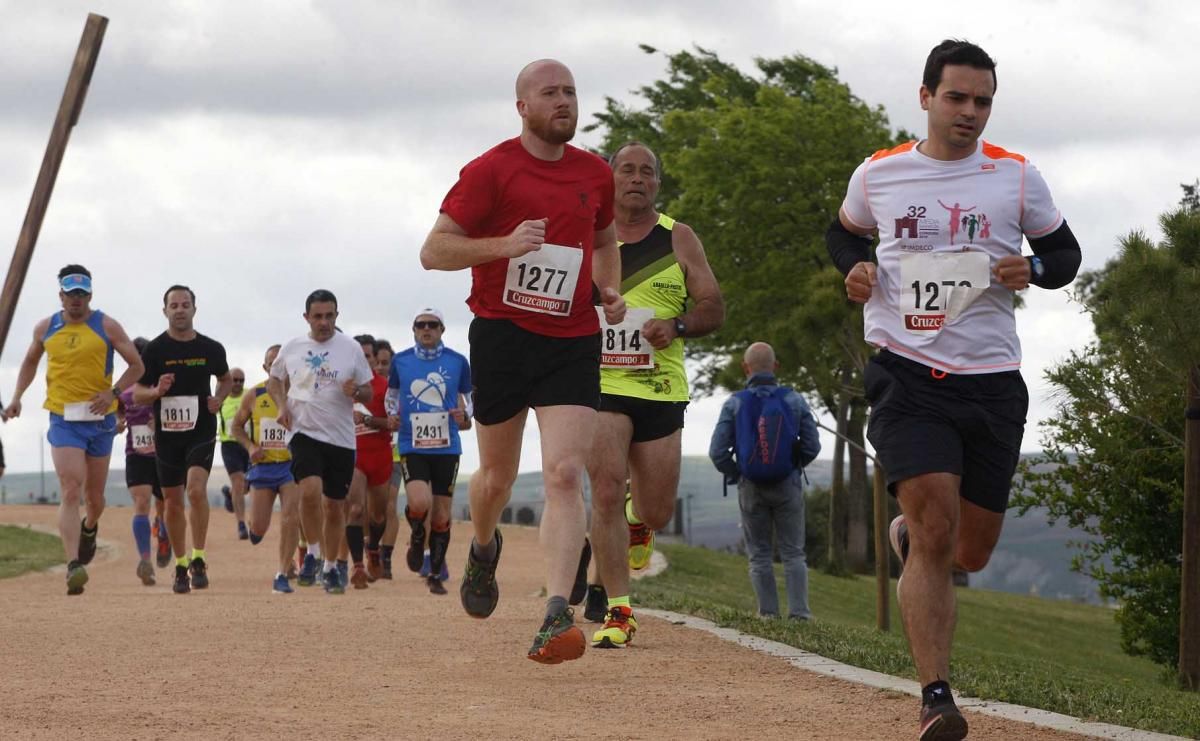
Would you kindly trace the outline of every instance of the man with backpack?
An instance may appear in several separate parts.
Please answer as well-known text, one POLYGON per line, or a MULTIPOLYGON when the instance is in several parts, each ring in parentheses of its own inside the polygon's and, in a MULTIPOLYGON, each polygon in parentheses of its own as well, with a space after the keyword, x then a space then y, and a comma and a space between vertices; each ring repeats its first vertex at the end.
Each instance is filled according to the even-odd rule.
POLYGON ((821 451, 815 419, 803 397, 789 387, 779 386, 775 375, 778 365, 772 346, 758 341, 745 350, 742 366, 747 378, 746 388, 732 395, 723 406, 710 443, 709 456, 728 484, 736 484, 752 583, 761 617, 778 617, 779 609, 773 566, 773 536, 783 561, 790 619, 807 620, 812 617, 807 600, 807 568, 805 556, 805 502, 802 489, 801 470, 821 451))

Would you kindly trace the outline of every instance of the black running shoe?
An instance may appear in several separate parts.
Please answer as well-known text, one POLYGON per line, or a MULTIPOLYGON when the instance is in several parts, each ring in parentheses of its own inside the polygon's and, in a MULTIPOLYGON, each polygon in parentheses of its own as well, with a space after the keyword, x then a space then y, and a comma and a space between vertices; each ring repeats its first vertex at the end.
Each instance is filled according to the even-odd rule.
POLYGON ((496 550, 495 559, 489 564, 476 559, 473 547, 474 541, 469 547, 465 571, 460 587, 460 598, 465 611, 471 616, 482 619, 490 616, 499 602, 499 590, 495 575, 502 549, 502 537, 498 528, 495 532, 496 550))
POLYGON ((583 602, 587 594, 588 583, 587 580, 587 574, 592 554, 592 550, 589 539, 585 538, 575 580, 568 601, 570 605, 578 605, 583 602))
POLYGON ((445 595, 448 593, 443 583, 443 581, 435 576, 429 576, 426 581, 430 593, 437 595, 445 595))
POLYGON ((98 531, 98 522, 90 533, 85 528, 86 517, 81 521, 80 530, 80 540, 78 550, 78 560, 80 564, 85 565, 89 564, 94 558, 96 550, 96 538, 98 531))
POLYGON ((409 569, 415 573, 419 572, 424 562, 425 553, 424 549, 425 535, 424 521, 417 521, 409 520, 411 527, 411 534, 408 547, 406 553, 406 562, 409 569))
POLYGON ((947 691, 944 695, 929 703, 923 702, 920 718, 920 741, 959 741, 967 736, 968 728, 967 721, 956 705, 951 694, 947 691))
POLYGON ((177 594, 185 594, 190 592, 191 588, 188 570, 187 566, 176 564, 176 571, 173 586, 173 591, 177 594))
POLYGON ((588 584, 587 589, 586 602, 584 614, 585 619, 594 623, 601 623, 605 622, 607 610, 607 594, 605 589, 602 585, 594 584, 588 584))
POLYGON ((203 558, 193 558, 190 565, 191 585, 196 589, 204 589, 209 587, 209 579, 207 573, 207 567, 203 558))

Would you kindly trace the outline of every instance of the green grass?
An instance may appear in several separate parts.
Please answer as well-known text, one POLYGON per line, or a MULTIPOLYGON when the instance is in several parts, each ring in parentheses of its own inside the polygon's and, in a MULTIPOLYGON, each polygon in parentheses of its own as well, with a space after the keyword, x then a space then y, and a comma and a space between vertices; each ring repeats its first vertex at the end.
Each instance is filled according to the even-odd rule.
MULTIPOLYGON (((1177 690, 1161 666, 1122 653, 1112 612, 1105 608, 983 590, 958 589, 959 616, 952 665, 953 686, 965 694, 1053 711, 1078 718, 1191 737, 1200 737, 1200 694, 1177 690)), ((759 619, 744 557, 673 544, 660 544, 671 566, 661 575, 634 582, 634 599, 640 605, 695 615, 738 630, 795 646, 845 663, 915 680, 915 674, 901 627, 898 606, 892 598, 892 631, 884 633, 875 630, 875 581, 869 577, 835 578, 810 569, 809 602, 816 619, 810 623, 759 619)), ((781 605, 786 603, 781 566, 776 567, 781 605)))
POLYGON ((30 571, 41 570, 64 562, 64 558, 60 538, 38 532, 29 528, 9 525, 0 525, 0 578, 14 577, 30 571))

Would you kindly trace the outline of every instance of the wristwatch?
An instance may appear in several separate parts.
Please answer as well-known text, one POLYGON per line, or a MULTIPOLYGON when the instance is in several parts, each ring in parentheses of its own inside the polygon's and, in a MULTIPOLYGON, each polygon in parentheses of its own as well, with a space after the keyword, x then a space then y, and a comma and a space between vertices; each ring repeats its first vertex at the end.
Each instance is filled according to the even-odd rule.
POLYGON ((114 398, 119 397, 122 392, 118 386, 114 385, 111 390, 112 394, 113 394, 114 398))
POLYGON ((1030 262, 1033 279, 1031 282, 1041 279, 1044 275, 1045 271, 1045 267, 1039 256, 1034 256, 1030 257, 1030 262))
POLYGON ((686 331, 686 324, 683 322, 682 317, 675 317, 673 321, 673 326, 677 337, 683 337, 686 331))

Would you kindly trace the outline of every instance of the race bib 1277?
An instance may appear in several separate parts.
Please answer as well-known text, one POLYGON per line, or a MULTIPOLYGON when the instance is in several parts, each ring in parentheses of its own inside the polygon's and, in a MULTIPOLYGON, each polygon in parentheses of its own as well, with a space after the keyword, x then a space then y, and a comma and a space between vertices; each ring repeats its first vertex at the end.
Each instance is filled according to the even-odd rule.
POLYGON ((558 316, 570 316, 572 302, 582 263, 583 249, 555 245, 546 243, 537 250, 518 258, 509 258, 503 296, 503 303, 527 311, 558 316))

